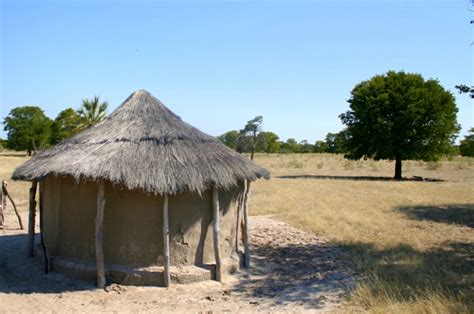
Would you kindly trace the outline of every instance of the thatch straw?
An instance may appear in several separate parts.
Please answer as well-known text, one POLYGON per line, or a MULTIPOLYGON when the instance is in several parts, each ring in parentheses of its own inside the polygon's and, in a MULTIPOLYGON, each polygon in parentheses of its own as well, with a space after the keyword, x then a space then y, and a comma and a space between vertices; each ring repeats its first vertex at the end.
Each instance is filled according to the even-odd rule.
POLYGON ((142 189, 146 192, 176 194, 187 190, 200 193, 208 189, 213 185, 220 189, 229 189, 244 180, 253 181, 260 177, 269 178, 269 172, 224 145, 214 138, 185 123, 158 100, 145 90, 138 90, 127 98, 124 103, 102 122, 64 141, 52 148, 36 155, 14 171, 12 178, 20 180, 28 180, 39 179, 50 174, 58 176, 72 176, 77 179, 97 180, 104 179, 131 189, 142 189))

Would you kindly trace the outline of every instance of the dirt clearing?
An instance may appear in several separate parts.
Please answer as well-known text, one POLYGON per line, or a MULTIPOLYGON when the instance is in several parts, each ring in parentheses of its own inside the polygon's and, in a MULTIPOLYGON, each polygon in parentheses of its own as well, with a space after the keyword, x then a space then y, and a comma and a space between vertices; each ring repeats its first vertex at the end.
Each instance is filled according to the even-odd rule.
POLYGON ((92 282, 79 281, 58 273, 44 275, 42 262, 38 258, 32 259, 26 257, 26 232, 17 229, 14 215, 9 211, 7 217, 7 230, 0 230, 0 246, 2 250, 0 257, 0 312, 20 311, 25 312, 48 311, 78 311, 85 312, 108 311, 128 312, 133 311, 156 311, 165 312, 186 311, 196 312, 201 311, 282 311, 287 312, 320 311, 328 312, 337 310, 347 292, 355 283, 343 262, 336 259, 338 248, 329 246, 326 239, 294 228, 269 216, 251 216, 251 248, 253 259, 252 269, 233 275, 227 275, 223 283, 212 281, 183 285, 174 285, 168 289, 157 287, 139 287, 112 285, 108 287, 109 292, 97 289, 92 282))

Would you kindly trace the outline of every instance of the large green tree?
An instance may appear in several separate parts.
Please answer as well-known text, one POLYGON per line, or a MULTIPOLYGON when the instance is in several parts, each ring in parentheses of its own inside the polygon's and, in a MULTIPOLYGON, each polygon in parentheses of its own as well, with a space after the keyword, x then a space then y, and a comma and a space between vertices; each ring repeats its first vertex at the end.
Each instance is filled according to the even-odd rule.
POLYGON ((84 129, 92 126, 100 122, 105 118, 107 113, 108 103, 105 101, 101 103, 98 96, 96 96, 92 99, 83 99, 80 109, 76 112, 80 115, 80 123, 77 129, 84 129))
POLYGON ((459 151, 462 156, 467 156, 474 157, 474 128, 470 128, 468 136, 467 134, 464 139, 460 141, 459 150, 459 151))
POLYGON ((349 101, 350 110, 340 115, 341 120, 347 127, 346 157, 352 159, 369 158, 395 160, 395 179, 402 179, 402 161, 411 159, 418 160, 436 160, 451 149, 459 128, 456 118, 457 109, 453 94, 443 88, 438 81, 433 79, 425 80, 421 75, 402 72, 389 71, 385 74, 375 76, 369 80, 357 84, 352 91, 349 101))
POLYGON ((34 152, 47 146, 50 141, 52 121, 46 116, 41 108, 34 106, 25 106, 12 109, 9 114, 4 120, 4 129, 7 133, 7 148, 17 150, 26 150, 30 156, 34 152))
POLYGON ((75 110, 71 108, 67 108, 59 113, 53 122, 51 128, 52 133, 51 136, 51 144, 55 145, 62 140, 71 136, 75 133, 80 123, 80 116, 75 110))

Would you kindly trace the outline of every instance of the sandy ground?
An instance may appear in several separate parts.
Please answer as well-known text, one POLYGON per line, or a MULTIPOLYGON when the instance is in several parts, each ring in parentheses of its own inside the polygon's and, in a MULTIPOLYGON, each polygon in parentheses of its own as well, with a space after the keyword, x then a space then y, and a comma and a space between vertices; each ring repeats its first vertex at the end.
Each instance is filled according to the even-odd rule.
MULTIPOLYGON (((167 289, 159 287, 140 287, 113 285, 108 287, 108 292, 96 288, 92 282, 79 281, 58 273, 44 274, 42 261, 37 258, 26 258, 26 232, 19 229, 11 209, 6 214, 6 228, 0 231, 0 312, 110 312, 255 312, 259 311, 272 312, 338 312, 344 296, 354 283, 347 266, 336 258, 338 249, 327 244, 326 239, 294 228, 269 216, 251 216, 251 241, 252 267, 233 275, 226 275, 223 283, 212 281, 182 285, 175 285, 167 289)), ((27 224, 26 214, 22 220, 27 224)))

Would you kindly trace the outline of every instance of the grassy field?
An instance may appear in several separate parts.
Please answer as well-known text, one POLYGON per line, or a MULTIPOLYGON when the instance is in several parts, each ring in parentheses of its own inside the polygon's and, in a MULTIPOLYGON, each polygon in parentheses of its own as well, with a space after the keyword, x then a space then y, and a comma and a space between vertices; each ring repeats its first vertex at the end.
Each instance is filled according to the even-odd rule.
MULTIPOLYGON (((305 154, 301 155, 256 155, 256 161, 272 172, 272 180, 255 182, 251 197, 251 215, 272 214, 296 226, 330 238, 333 245, 342 248, 341 258, 346 259, 360 279, 360 283, 347 299, 347 311, 369 310, 373 312, 406 312, 425 313, 474 312, 474 159, 460 158, 434 163, 409 161, 404 163, 404 177, 416 176, 444 180, 440 182, 392 181, 394 166, 392 162, 358 161, 347 161, 342 156, 323 154, 305 154)), ((0 156, 0 179, 9 179, 14 168, 24 162, 27 157, 0 156)), ((10 181, 9 190, 21 209, 26 211, 28 183, 10 181)))
POLYGON ((373 312, 411 312, 420 313, 473 312, 474 305, 474 159, 458 158, 437 163, 429 163, 410 161, 404 163, 406 177, 418 176, 443 180, 443 182, 392 181, 394 166, 393 162, 357 161, 347 161, 342 156, 322 154, 260 156, 255 160, 269 169, 274 177, 268 181, 259 181, 253 185, 251 204, 251 215, 274 214, 296 226, 329 237, 333 245, 344 248, 341 258, 346 259, 360 276, 360 283, 350 296, 347 303, 348 310, 369 310, 373 312))

